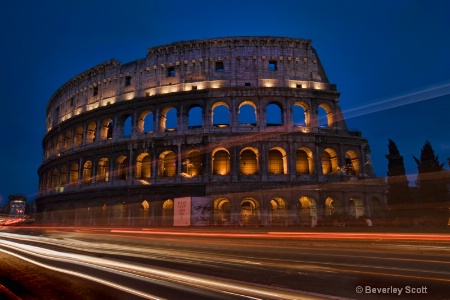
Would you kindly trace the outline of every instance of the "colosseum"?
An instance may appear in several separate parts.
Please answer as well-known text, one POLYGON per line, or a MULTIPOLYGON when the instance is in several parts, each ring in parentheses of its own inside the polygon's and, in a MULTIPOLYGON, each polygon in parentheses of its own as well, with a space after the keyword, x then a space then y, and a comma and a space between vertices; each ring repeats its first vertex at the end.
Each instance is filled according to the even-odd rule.
POLYGON ((37 221, 44 225, 123 226, 172 226, 174 219, 174 199, 186 197, 203 197, 211 201, 209 226, 235 224, 257 226, 316 226, 337 215, 353 218, 374 218, 382 213, 386 203, 384 180, 373 175, 368 142, 359 131, 349 130, 339 105, 340 92, 329 82, 316 51, 309 40, 283 37, 227 37, 178 42, 148 49, 146 57, 123 64, 114 59, 98 65, 74 77, 59 88, 48 101, 46 113, 46 133, 43 139, 43 161, 39 169, 39 192, 36 200, 38 212, 37 221))

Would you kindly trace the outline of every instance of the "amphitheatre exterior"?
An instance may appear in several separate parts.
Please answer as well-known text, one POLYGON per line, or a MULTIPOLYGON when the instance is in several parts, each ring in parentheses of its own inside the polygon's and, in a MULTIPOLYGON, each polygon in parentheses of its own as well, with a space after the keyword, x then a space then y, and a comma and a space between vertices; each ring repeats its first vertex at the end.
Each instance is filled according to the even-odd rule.
POLYGON ((316 52, 309 40, 279 37, 228 37, 178 42, 149 49, 145 58, 122 64, 114 59, 96 66, 74 77, 55 92, 48 103, 46 113, 46 133, 43 139, 44 159, 38 170, 39 184, 37 221, 44 225, 128 226, 161 226, 173 224, 174 199, 180 197, 209 197, 213 202, 211 226, 240 222, 249 225, 276 226, 313 226, 337 215, 374 218, 382 212, 386 203, 384 179, 373 176, 368 142, 358 131, 349 131, 338 103, 340 95, 334 84, 330 84, 316 52))

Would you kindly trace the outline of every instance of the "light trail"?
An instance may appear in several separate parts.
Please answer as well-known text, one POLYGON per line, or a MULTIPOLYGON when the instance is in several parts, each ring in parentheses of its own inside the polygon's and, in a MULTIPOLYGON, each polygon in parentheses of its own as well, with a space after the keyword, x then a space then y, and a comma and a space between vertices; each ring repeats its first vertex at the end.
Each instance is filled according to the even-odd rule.
POLYGON ((382 111, 398 107, 420 102, 429 100, 450 94, 450 82, 443 82, 416 90, 407 92, 403 94, 389 97, 384 99, 380 99, 379 101, 349 109, 343 111, 344 115, 346 115, 346 119, 358 117, 365 115, 382 111))
MULTIPOLYGON (((38 257, 42 259, 46 259, 80 265, 109 272, 118 273, 123 276, 133 278, 158 284, 163 284, 162 280, 177 285, 186 286, 226 294, 230 294, 253 299, 300 299, 323 299, 325 295, 316 295, 310 293, 277 289, 254 284, 250 284, 202 275, 195 275, 185 272, 175 272, 159 268, 139 266, 113 260, 50 250, 43 248, 4 240, 0 242, 4 247, 38 257)), ((150 299, 161 299, 156 296, 146 293, 81 273, 55 267, 45 264, 39 262, 0 248, 0 251, 16 256, 27 261, 52 270, 77 276, 100 283, 137 295, 150 299)))
POLYGON ((450 235, 446 234, 430 234, 386 233, 338 233, 334 232, 330 233, 318 232, 278 232, 256 233, 230 233, 208 232, 201 232, 171 231, 163 231, 143 228, 142 230, 136 230, 114 229, 110 231, 113 233, 150 234, 159 235, 171 235, 186 236, 209 237, 254 238, 264 238, 268 236, 279 238, 305 238, 328 239, 372 239, 401 240, 432 241, 450 241, 450 235))

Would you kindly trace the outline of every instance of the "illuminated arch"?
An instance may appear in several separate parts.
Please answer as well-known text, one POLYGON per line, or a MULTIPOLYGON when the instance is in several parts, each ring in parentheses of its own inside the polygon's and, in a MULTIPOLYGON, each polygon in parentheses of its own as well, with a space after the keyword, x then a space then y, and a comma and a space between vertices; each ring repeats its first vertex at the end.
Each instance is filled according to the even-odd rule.
POLYGON ((177 172, 177 158, 174 152, 169 150, 170 151, 165 151, 159 155, 159 176, 162 177, 172 177, 176 176, 177 172))
POLYGON ((71 166, 70 170, 70 174, 69 183, 72 184, 76 184, 78 182, 79 172, 79 165, 77 163, 73 163, 71 166))
POLYGON ((353 217, 356 218, 363 216, 364 216, 364 201, 357 197, 351 197, 349 200, 348 210, 348 214, 353 217))
POLYGON ((160 125, 160 130, 161 132, 170 131, 175 131, 177 128, 177 110, 174 106, 169 106, 164 108, 161 112, 160 125))
POLYGON ((111 118, 107 118, 102 121, 100 131, 100 138, 101 140, 105 140, 112 139, 113 137, 113 133, 114 123, 112 119, 111 118))
POLYGON ((241 209, 240 218, 241 216, 241 221, 246 225, 259 225, 260 219, 260 207, 259 203, 256 199, 248 197, 242 200, 240 205, 241 209))
POLYGON ((283 148, 279 147, 274 147, 269 151, 268 156, 268 173, 271 174, 287 174, 287 165, 286 152, 283 148))
POLYGON ((314 163, 312 151, 308 148, 304 147, 302 147, 296 150, 296 174, 313 174, 314 172, 314 163))
POLYGON ((89 160, 85 162, 83 166, 82 179, 82 183, 86 184, 92 182, 92 162, 89 160))
POLYGON ((245 147, 240 153, 240 171, 242 175, 253 175, 258 173, 259 172, 258 159, 258 150, 254 148, 250 147, 245 147))
POLYGON ((186 175, 187 173, 187 176, 195 176, 202 175, 202 156, 199 150, 193 150, 188 153, 184 162, 183 161, 184 171, 186 175))
POLYGON ((315 222, 317 221, 317 209, 315 200, 313 198, 305 196, 303 196, 299 199, 298 206, 298 211, 299 221, 300 225, 305 226, 315 226, 315 222))
POLYGON ((116 159, 116 167, 115 172, 117 180, 127 180, 128 178, 128 158, 125 156, 121 156, 116 159))
POLYGON ((230 153, 224 148, 218 148, 213 151, 212 156, 212 171, 213 175, 229 175, 230 173, 230 153))
POLYGON ((56 188, 58 185, 58 170, 55 168, 54 167, 51 177, 51 188, 56 188))
POLYGON ((214 210, 215 208, 214 217, 215 223, 218 224, 229 225, 231 221, 231 205, 229 200, 225 198, 219 198, 214 201, 214 210))
POLYGON ((332 128, 334 123, 333 111, 330 105, 325 103, 321 103, 318 108, 318 118, 319 126, 328 127, 328 128, 332 128), (321 110, 322 108, 323 110, 325 115, 323 116, 322 117, 321 110))
POLYGON ((273 225, 283 226, 287 225, 288 218, 288 214, 286 202, 281 198, 277 197, 274 197, 270 202, 270 223, 273 225))
POLYGON ((139 114, 138 118, 137 127, 137 131, 140 133, 150 133, 154 131, 154 115, 152 111, 150 110, 145 110, 139 114))
POLYGON ((67 165, 66 167, 65 165, 61 167, 60 180, 60 185, 63 186, 66 184, 67 180, 68 173, 67 172, 67 165))
POLYGON ((71 147, 72 136, 72 132, 71 130, 67 130, 65 133, 64 144, 64 150, 69 150, 71 147))
POLYGON ((337 156, 336 151, 330 148, 327 148, 323 150, 322 155, 322 170, 323 174, 329 174, 336 173, 338 168, 338 160, 337 156))
POLYGON ((83 142, 84 130, 82 126, 77 126, 75 129, 74 142, 74 146, 77 147, 81 146, 83 142))
POLYGON ((109 162, 108 158, 100 158, 97 165, 97 177, 96 181, 99 182, 108 182, 109 180, 109 162))
POLYGON ((345 169, 347 174, 350 175, 359 175, 361 172, 359 158, 357 152, 354 150, 348 150, 345 155, 345 165, 346 163, 345 169))
POLYGON ((90 144, 94 142, 96 139, 96 130, 97 126, 95 122, 90 122, 87 127, 86 142, 86 144, 90 144))
POLYGON ((173 225, 174 208, 174 204, 173 200, 169 199, 165 201, 164 202, 162 208, 162 225, 166 226, 173 225))
POLYGON ((342 202, 338 199, 334 197, 327 197, 325 201, 325 217, 329 217, 335 215, 342 215, 344 212, 344 207, 342 202))
POLYGON ((135 175, 137 179, 149 179, 151 176, 151 158, 149 154, 147 153, 142 153, 136 157, 136 164, 135 175))
POLYGON ((310 125, 310 113, 309 106, 304 102, 295 102, 293 108, 293 117, 294 125, 299 126, 304 126, 309 127, 310 125))

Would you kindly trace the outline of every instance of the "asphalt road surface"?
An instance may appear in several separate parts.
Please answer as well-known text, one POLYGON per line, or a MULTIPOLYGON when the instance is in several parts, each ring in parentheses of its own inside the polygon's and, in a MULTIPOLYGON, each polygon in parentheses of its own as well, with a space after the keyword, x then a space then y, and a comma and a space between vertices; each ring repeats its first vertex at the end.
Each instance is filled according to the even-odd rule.
POLYGON ((0 284, 22 299, 242 299, 330 299, 334 298, 359 299, 450 299, 450 234, 393 234, 330 232, 288 232, 259 229, 171 228, 147 229, 63 228, 5 228, 0 228, 0 284))

